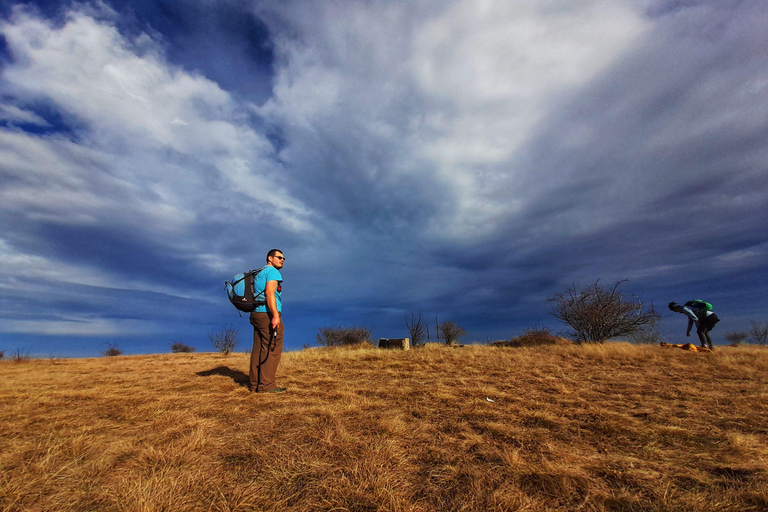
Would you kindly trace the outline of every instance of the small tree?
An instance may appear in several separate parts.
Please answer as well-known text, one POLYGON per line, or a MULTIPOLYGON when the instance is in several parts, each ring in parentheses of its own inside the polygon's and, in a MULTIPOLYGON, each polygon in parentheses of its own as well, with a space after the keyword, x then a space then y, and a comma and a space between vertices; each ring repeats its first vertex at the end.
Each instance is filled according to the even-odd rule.
POLYGON ((118 348, 117 344, 108 343, 108 348, 100 353, 106 357, 115 357, 123 354, 124 352, 118 348))
POLYGON ((428 331, 428 325, 421 312, 417 314, 411 313, 410 323, 407 316, 405 319, 405 323, 410 335, 410 343, 412 347, 423 345, 425 341, 425 336, 428 331))
POLYGON ((173 353, 190 353, 195 351, 195 348, 180 342, 173 342, 171 348, 173 353))
POLYGON ((593 342, 602 343, 610 339, 635 333, 655 323, 660 317, 651 306, 649 310, 644 310, 644 305, 636 297, 629 301, 617 288, 627 280, 619 281, 612 289, 605 289, 599 285, 599 281, 579 291, 574 285, 563 293, 558 293, 548 299, 553 305, 552 315, 570 327, 571 331, 566 333, 578 342, 593 342))
POLYGON ((319 345, 327 347, 337 347, 353 345, 364 342, 370 342, 371 338, 371 331, 367 328, 356 326, 350 327, 325 327, 318 329, 317 340, 319 345))
POLYGON ((454 345, 457 340, 462 336, 466 334, 466 331, 462 328, 458 326, 453 322, 449 321, 445 321, 439 325, 439 332, 442 333, 446 345, 449 346, 454 345))
POLYGON ((746 340, 750 336, 749 332, 745 332, 729 332, 724 335, 725 339, 729 342, 731 346, 738 346, 746 340))
POLYGON ((751 321, 751 327, 749 331, 749 336, 757 343, 762 346, 766 346, 766 341, 768 341, 768 321, 763 324, 753 321, 751 321))
POLYGON ((237 344, 238 333, 233 327, 229 326, 223 328, 218 332, 213 331, 208 335, 209 339, 215 348, 225 356, 232 352, 237 344))

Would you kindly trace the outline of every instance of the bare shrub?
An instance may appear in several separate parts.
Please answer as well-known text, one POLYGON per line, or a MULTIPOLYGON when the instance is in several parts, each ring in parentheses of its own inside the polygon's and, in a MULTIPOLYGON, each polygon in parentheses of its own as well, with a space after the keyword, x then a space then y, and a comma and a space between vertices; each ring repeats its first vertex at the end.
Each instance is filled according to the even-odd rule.
POLYGON ((739 346, 750 336, 749 332, 740 331, 742 332, 730 332, 725 334, 724 336, 731 346, 739 346))
POLYGON ((18 363, 29 361, 31 358, 29 355, 28 351, 25 351, 19 348, 18 347, 14 353, 13 353, 11 358, 13 362, 18 363))
POLYGON ((0 359, 1 361, 4 357, 4 352, 2 351, 0 351, 0 359))
POLYGON ((635 297, 629 299, 617 288, 627 280, 619 281, 612 289, 604 289, 597 280, 594 284, 580 290, 574 285, 563 293, 558 293, 548 299, 553 305, 552 315, 572 329, 566 333, 578 342, 591 342, 602 343, 610 339, 633 334, 645 328, 660 317, 651 306, 649 310, 644 310, 644 305, 635 297))
POLYGON ((443 321, 439 326, 439 332, 442 333, 445 344, 449 346, 454 345, 457 340, 462 336, 466 334, 466 331, 462 328, 458 326, 452 321, 443 321))
POLYGON ((219 332, 213 331, 208 335, 209 339, 216 350, 226 356, 234 350, 238 342, 237 340, 238 334, 236 330, 230 326, 222 328, 219 332))
POLYGON ((410 323, 406 315, 405 322, 410 335, 410 342, 412 347, 422 346, 425 342, 425 337, 427 333, 428 325, 421 312, 417 314, 411 313, 410 323))
POLYGON ((323 327, 318 329, 317 340, 318 344, 325 347, 338 347, 354 345, 366 342, 370 343, 371 339, 371 331, 367 328, 355 326, 349 327, 323 327))
POLYGON ((648 324, 634 332, 630 333, 628 336, 630 342, 638 344, 659 344, 661 340, 661 335, 657 327, 658 318, 653 318, 648 324))
POLYGON ((174 342, 171 347, 173 353, 190 353, 195 351, 195 348, 180 342, 174 342))
POLYGON ((749 331, 749 335, 751 339, 761 346, 765 346, 768 339, 768 321, 763 324, 753 321, 751 321, 751 327, 749 331))
POLYGON ((124 352, 118 348, 117 344, 107 343, 108 348, 100 353, 106 357, 115 357, 123 354, 124 352))

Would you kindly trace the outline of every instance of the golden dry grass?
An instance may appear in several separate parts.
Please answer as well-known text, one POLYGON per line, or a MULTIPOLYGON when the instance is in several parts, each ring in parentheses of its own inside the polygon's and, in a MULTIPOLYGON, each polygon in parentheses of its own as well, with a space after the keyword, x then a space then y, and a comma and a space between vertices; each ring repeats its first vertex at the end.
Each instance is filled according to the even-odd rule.
POLYGON ((178 354, 90 359, 10 361, 0 363, 0 509, 6 511, 182 511, 323 510, 346 511, 520 510, 651 511, 768 511, 768 351, 752 347, 719 349, 711 355, 652 347, 610 344, 603 346, 557 346, 521 349, 488 347, 428 348, 404 352, 361 350, 315 350, 285 354, 279 383, 289 388, 288 394, 249 394, 246 388, 247 355, 178 354))

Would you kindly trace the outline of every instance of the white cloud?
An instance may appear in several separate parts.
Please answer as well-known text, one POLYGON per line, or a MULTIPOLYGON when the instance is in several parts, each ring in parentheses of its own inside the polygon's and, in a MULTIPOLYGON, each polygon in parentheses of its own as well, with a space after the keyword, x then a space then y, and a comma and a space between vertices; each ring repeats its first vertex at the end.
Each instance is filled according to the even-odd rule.
POLYGON ((49 126, 49 123, 39 116, 32 112, 25 110, 13 105, 0 105, 0 121, 6 121, 15 124, 27 124, 45 127, 45 126, 49 126))
MULTIPOLYGON (((2 72, 3 88, 23 100, 46 99, 67 116, 88 127, 75 144, 60 137, 37 138, 20 134, 5 137, 3 150, 12 160, 28 162, 13 170, 29 181, 31 173, 40 173, 44 183, 71 182, 71 189, 37 187, 37 198, 21 190, 6 189, 6 196, 18 196, 18 201, 41 202, 47 193, 63 199, 62 212, 88 210, 93 201, 119 201, 121 213, 153 218, 157 226, 178 225, 192 221, 199 206, 222 201, 223 197, 211 198, 203 183, 213 168, 229 181, 229 187, 244 192, 256 203, 278 211, 291 229, 306 229, 306 212, 302 205, 289 196, 280 184, 280 168, 273 162, 271 144, 245 122, 245 109, 211 81, 168 65, 143 35, 141 55, 111 24, 95 19, 82 11, 72 10, 63 25, 59 27, 17 8, 13 17, 0 26, 15 61, 2 72), (98 197, 104 190, 93 190, 96 183, 123 191, 107 199, 98 197), (40 148, 46 156, 43 162, 36 154, 40 148), (87 157, 86 166, 74 153, 87 157), (263 192, 268 183, 270 194, 263 192)), ((56 202, 48 202, 49 209, 56 209, 56 202)))
POLYGON ((66 336, 126 336, 144 334, 152 331, 151 323, 131 320, 109 320, 94 318, 84 317, 67 320, 8 320, 4 319, 0 320, 0 332, 6 333, 66 336))
MULTIPOLYGON (((344 149, 362 139, 373 148, 396 147, 382 169, 372 173, 365 159, 366 146, 350 149, 358 156, 357 167, 349 169, 361 180, 370 181, 375 190, 390 180, 397 183, 405 175, 417 174, 449 188, 451 207, 441 210, 430 231, 433 236, 464 239, 487 233, 489 227, 511 208, 507 201, 497 201, 493 193, 500 184, 516 181, 523 169, 510 169, 507 175, 489 174, 485 168, 509 162, 540 120, 566 96, 607 68, 628 45, 648 29, 648 22, 630 4, 605 0, 522 3, 489 0, 425 4, 291 3, 278 9, 268 6, 262 8, 274 26, 290 28, 275 34, 275 48, 279 56, 274 97, 259 112, 287 128, 291 144, 301 148, 330 145, 344 149)), ((283 156, 297 167, 308 165, 288 149, 283 156)))

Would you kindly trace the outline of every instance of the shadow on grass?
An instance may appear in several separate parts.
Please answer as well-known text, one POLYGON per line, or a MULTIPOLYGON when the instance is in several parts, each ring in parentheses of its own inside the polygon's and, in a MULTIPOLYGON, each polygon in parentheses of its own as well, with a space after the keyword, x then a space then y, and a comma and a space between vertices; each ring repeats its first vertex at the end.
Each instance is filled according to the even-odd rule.
POLYGON ((232 369, 226 366, 220 366, 209 370, 197 372, 197 375, 202 377, 217 376, 222 376, 230 378, 236 383, 243 387, 248 387, 250 383, 250 379, 248 375, 241 371, 232 369))

